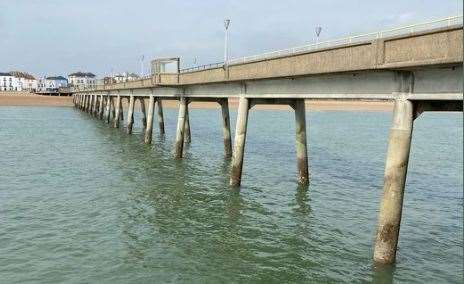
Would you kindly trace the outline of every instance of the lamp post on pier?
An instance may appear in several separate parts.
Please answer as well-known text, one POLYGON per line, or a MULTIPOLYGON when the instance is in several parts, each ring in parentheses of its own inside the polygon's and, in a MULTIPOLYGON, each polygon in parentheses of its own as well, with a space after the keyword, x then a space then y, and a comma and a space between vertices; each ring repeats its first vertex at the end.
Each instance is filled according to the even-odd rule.
POLYGON ((229 20, 231 19, 225 19, 224 21, 225 33, 225 37, 224 54, 224 66, 227 66, 228 62, 228 54, 229 56, 228 48, 228 44, 229 38, 228 29, 231 21, 229 20))

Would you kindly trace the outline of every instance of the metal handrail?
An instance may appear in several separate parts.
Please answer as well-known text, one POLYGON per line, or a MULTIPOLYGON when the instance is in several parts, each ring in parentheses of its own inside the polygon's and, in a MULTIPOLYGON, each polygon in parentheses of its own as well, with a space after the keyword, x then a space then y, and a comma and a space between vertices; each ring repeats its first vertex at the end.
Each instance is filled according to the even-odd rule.
POLYGON ((198 71, 202 70, 211 69, 222 67, 223 67, 224 63, 225 62, 217 62, 219 63, 214 63, 202 65, 186 68, 180 69, 179 72, 182 73, 198 71))

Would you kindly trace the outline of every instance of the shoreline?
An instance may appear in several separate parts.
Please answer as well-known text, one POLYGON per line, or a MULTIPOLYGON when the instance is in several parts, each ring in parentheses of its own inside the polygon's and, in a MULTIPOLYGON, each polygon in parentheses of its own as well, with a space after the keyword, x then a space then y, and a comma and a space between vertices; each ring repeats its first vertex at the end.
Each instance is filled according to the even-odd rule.
MULTIPOLYGON (((318 111, 354 111, 377 112, 391 112, 393 108, 393 102, 375 101, 345 101, 307 100, 305 104, 307 110, 318 111)), ((15 93, 11 92, 4 93, 0 92, 0 107, 7 106, 48 106, 71 107, 73 106, 72 97, 45 96, 22 92, 15 93)), ((188 105, 192 109, 218 109, 220 108, 219 104, 212 102, 193 102, 188 105)), ((254 107, 254 109, 263 110, 291 110, 291 106, 279 105, 258 105, 254 107)), ((163 100, 163 107, 168 108, 178 108, 178 103, 174 100, 163 100)), ((238 108, 238 99, 229 99, 229 106, 232 110, 238 108)))

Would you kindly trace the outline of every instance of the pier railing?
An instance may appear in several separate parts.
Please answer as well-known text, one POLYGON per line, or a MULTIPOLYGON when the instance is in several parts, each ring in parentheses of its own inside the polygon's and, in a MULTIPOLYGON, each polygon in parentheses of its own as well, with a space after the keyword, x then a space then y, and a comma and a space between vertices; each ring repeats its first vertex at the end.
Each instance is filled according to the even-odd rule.
MULTIPOLYGON (((357 35, 354 35, 342 38, 315 43, 279 50, 238 58, 232 59, 228 61, 228 65, 244 64, 244 63, 280 57, 328 48, 343 45, 363 42, 377 39, 411 34, 423 31, 459 25, 463 25, 463 16, 460 15, 432 21, 385 30, 369 33, 357 35)), ((212 69, 224 66, 224 62, 209 64, 186 68, 179 71, 182 73, 194 72, 202 70, 212 69)))

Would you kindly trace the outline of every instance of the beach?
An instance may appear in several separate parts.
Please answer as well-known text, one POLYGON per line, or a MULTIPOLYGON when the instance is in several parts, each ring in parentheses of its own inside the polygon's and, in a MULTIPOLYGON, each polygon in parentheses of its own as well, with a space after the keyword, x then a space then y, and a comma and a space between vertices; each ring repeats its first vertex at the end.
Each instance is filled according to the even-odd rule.
MULTIPOLYGON (((311 100, 306 100, 306 106, 307 110, 320 111, 361 111, 388 112, 392 110, 393 106, 392 102, 376 101, 333 101, 311 100)), ((22 92, 0 92, 0 106, 73 106, 71 97, 45 96, 22 92)), ((191 102, 188 107, 195 109, 204 109, 219 108, 219 104, 212 102, 191 102)), ((276 105, 257 105, 254 109, 267 110, 290 110, 290 106, 276 105)), ((177 108, 178 104, 177 100, 164 100, 162 105, 166 108, 177 108)), ((229 100, 229 106, 234 109, 238 107, 238 100, 233 98, 229 100)), ((126 99, 123 104, 127 103, 126 99)))

